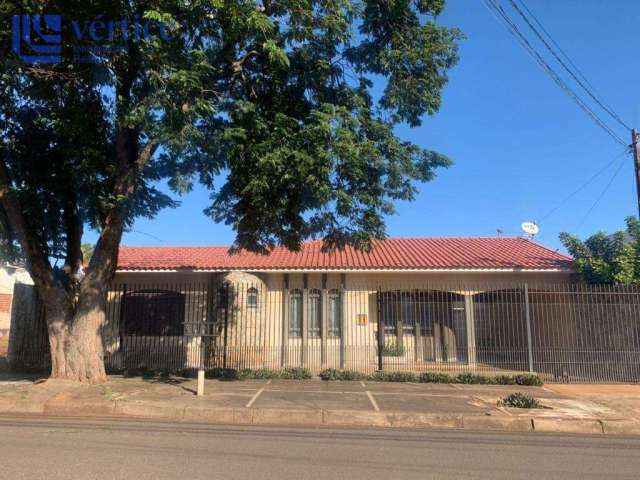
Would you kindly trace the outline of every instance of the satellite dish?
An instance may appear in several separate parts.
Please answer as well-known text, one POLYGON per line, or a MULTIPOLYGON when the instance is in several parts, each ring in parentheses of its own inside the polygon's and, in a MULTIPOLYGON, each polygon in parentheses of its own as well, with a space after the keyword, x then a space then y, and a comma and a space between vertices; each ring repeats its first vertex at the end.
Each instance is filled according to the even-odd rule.
POLYGON ((539 233, 539 226, 534 222, 524 222, 521 226, 522 230, 530 237, 532 238, 539 233))

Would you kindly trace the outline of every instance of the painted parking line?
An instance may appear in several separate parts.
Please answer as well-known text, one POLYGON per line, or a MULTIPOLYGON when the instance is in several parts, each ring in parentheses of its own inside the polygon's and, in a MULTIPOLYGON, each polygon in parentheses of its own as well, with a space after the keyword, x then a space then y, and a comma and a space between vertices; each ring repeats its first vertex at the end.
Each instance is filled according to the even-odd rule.
POLYGON ((250 408, 255 402, 263 392, 266 389, 262 388, 261 389, 257 391, 246 405, 246 408, 250 408))
POLYGON ((370 391, 366 391, 366 393, 375 411, 379 413, 380 409, 375 399, 370 391))

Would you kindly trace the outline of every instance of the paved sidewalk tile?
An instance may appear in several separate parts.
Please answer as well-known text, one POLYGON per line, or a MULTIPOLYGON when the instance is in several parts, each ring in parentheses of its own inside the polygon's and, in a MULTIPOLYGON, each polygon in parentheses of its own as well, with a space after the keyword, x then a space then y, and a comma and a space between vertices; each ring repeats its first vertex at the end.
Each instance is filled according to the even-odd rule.
POLYGON ((373 407, 369 399, 364 392, 360 393, 339 393, 333 392, 311 393, 294 391, 275 391, 265 390, 253 405, 254 408, 285 409, 335 409, 373 411, 373 407))

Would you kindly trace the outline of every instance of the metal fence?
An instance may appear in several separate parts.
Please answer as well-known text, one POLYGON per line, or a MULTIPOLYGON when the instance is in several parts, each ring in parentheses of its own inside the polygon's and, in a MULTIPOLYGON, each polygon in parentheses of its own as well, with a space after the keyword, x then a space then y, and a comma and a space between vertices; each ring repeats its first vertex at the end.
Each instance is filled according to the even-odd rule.
MULTIPOLYGON (((413 282, 403 286, 387 281, 383 287, 375 284, 328 286, 323 284, 316 288, 270 287, 263 283, 209 281, 192 283, 116 285, 108 295, 107 322, 103 331, 106 364, 110 372, 142 368, 166 371, 218 367, 242 369, 305 367, 316 373, 326 367, 371 372, 376 370, 498 373, 535 372, 550 382, 640 382, 640 289, 635 287, 573 285, 444 285, 413 282)), ((48 349, 42 308, 17 295, 11 335, 10 360, 15 366, 47 367, 48 349)))

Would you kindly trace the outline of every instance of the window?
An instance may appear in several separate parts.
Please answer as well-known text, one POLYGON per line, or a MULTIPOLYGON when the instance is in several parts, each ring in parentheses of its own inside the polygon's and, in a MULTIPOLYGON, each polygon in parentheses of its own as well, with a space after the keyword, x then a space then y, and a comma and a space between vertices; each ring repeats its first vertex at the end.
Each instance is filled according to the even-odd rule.
POLYGON ((404 293, 400 301, 400 307, 402 323, 403 333, 406 335, 413 335, 415 331, 416 315, 416 300, 410 295, 404 293))
POLYGON ((329 291, 328 298, 328 337, 340 337, 341 331, 341 303, 340 292, 335 289, 329 291))
POLYGON ((321 311, 322 303, 321 294, 320 290, 314 289, 309 292, 308 302, 309 308, 309 328, 308 337, 321 337, 321 319, 322 315, 321 311))
POLYGON ((388 335, 397 335, 399 324, 402 323, 402 333, 406 335, 413 335, 415 332, 415 324, 420 321, 422 313, 419 296, 417 293, 401 292, 386 292, 382 294, 381 303, 381 320, 383 324, 384 333, 388 335))
POLYGON ((298 289, 293 289, 290 294, 289 328, 289 337, 302 337, 303 298, 302 292, 298 289))
POLYGON ((178 292, 162 290, 140 290, 127 293, 122 298, 122 327, 125 335, 168 336, 182 336, 184 332, 185 308, 185 295, 178 292))
POLYGON ((258 304, 258 289, 254 287, 251 287, 247 289, 247 299, 246 301, 247 307, 252 308, 257 308, 258 304))

